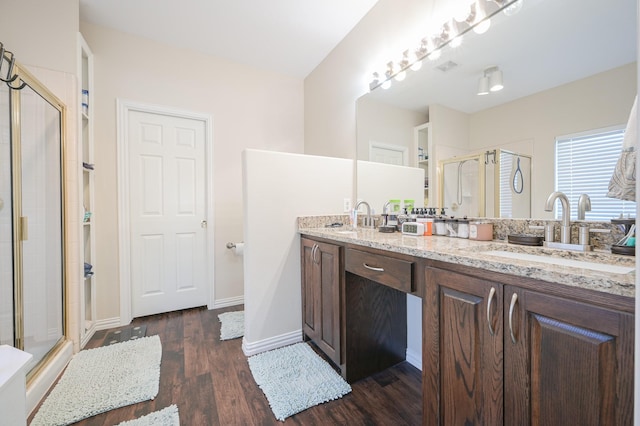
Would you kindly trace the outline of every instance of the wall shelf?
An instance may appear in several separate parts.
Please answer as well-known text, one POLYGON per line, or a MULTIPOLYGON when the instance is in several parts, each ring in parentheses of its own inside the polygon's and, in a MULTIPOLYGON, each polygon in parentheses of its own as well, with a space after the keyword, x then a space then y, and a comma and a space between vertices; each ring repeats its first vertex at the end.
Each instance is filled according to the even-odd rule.
MULTIPOLYGON (((88 45, 79 32, 78 37, 78 120, 79 124, 78 137, 78 147, 80 170, 80 198, 82 202, 80 208, 79 217, 84 218, 85 211, 94 212, 94 170, 83 167, 83 163, 94 164, 93 117, 92 109, 93 101, 93 55, 88 45), (83 103, 87 104, 89 108, 83 108, 83 103), (88 90, 88 95, 82 92, 88 90)), ((84 267, 85 263, 93 265, 91 271, 95 272, 96 261, 94 218, 93 214, 88 222, 82 222, 80 252, 82 268, 80 272, 84 277, 80 289, 80 346, 84 347, 95 332, 96 316, 96 279, 95 274, 86 275, 84 267)))

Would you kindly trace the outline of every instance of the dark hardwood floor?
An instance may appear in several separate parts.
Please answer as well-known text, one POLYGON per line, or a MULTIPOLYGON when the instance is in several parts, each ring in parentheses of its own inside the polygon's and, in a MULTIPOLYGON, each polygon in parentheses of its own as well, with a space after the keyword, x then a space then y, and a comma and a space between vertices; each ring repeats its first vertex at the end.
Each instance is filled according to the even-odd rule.
MULTIPOLYGON (((242 339, 219 341, 220 325, 217 317, 219 313, 243 309, 238 306, 210 311, 204 308, 181 311, 135 319, 132 325, 144 323, 147 327, 147 336, 159 334, 164 352, 162 356, 159 393, 156 399, 113 410, 76 423, 83 426, 114 425, 123 421, 133 419, 174 404, 178 406, 181 426, 235 425, 420 425, 422 412, 421 385, 421 372, 408 363, 404 362, 375 375, 352 384, 353 391, 343 398, 313 407, 289 418, 283 423, 276 420, 264 395, 254 381, 241 348, 242 339)), ((88 343, 86 349, 102 346, 109 330, 103 330, 96 333, 88 343)))

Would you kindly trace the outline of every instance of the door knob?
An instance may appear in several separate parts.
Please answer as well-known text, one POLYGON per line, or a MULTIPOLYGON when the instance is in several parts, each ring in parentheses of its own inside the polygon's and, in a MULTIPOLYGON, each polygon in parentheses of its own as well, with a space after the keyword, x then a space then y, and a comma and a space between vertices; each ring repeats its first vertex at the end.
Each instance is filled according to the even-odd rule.
POLYGON ((201 223, 201 228, 207 228, 207 220, 202 220, 201 223))

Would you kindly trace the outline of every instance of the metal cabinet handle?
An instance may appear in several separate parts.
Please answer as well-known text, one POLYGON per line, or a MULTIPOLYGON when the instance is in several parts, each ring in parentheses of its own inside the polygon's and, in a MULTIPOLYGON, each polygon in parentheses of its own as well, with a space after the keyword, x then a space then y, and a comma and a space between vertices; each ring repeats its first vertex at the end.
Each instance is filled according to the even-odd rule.
POLYGON ((513 344, 516 344, 517 342, 516 338, 514 334, 513 325, 513 314, 518 297, 516 293, 514 293, 511 300, 510 304, 509 313, 509 328, 511 340, 513 344))
POLYGON ((373 271, 380 272, 384 272, 384 268, 370 266, 366 263, 363 263, 363 266, 368 269, 373 271))
POLYGON ((491 321, 491 307, 496 291, 495 287, 492 287, 489 294, 487 304, 487 309, 486 314, 490 335, 493 336, 495 335, 495 331, 492 326, 491 321))
POLYGON ((314 244, 312 250, 312 262, 317 264, 318 262, 317 258, 316 260, 316 255, 319 248, 320 247, 316 244, 314 244))

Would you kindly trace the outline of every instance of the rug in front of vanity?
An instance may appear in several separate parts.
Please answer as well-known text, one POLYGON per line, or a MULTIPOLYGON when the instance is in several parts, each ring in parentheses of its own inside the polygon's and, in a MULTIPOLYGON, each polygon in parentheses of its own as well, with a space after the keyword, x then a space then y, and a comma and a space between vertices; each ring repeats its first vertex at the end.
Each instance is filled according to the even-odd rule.
POLYGON ((158 394, 162 350, 159 336, 156 335, 93 349, 83 350, 73 357, 60 379, 39 409, 30 426, 53 425, 66 425, 117 408, 152 399, 158 394))
POLYGON ((340 398, 352 391, 350 385, 324 360, 306 343, 299 343, 259 354, 250 357, 248 361, 250 369, 256 382, 264 393, 276 418, 281 421, 297 413, 319 404, 340 398))

